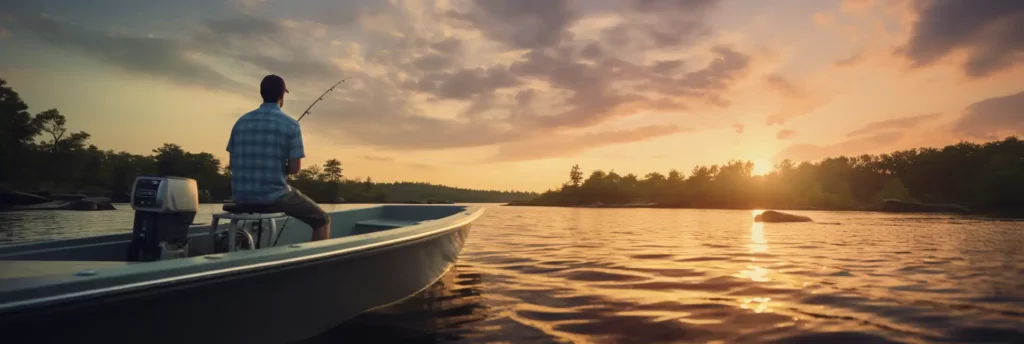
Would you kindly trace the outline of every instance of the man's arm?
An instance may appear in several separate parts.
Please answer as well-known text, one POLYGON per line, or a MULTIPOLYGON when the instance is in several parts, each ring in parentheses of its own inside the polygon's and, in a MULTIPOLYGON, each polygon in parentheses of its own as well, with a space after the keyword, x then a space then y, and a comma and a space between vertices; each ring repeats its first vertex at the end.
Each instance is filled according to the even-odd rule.
POLYGON ((302 136, 300 127, 296 123, 295 128, 295 133, 289 143, 288 156, 288 163, 286 171, 287 174, 297 174, 301 169, 301 159, 305 157, 302 136))
POLYGON ((233 140, 234 132, 234 127, 232 127, 232 129, 230 133, 229 134, 229 139, 227 145, 226 150, 229 154, 228 155, 228 159, 226 167, 230 172, 231 164, 231 154, 234 148, 234 138, 233 140))

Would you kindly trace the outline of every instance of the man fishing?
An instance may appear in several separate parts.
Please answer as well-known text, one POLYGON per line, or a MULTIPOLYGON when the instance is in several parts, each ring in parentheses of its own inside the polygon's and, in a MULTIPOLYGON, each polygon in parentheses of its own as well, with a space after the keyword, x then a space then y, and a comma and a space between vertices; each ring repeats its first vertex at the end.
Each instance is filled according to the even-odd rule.
POLYGON ((305 157, 301 129, 298 122, 283 112, 284 95, 288 92, 282 77, 275 75, 266 75, 259 86, 263 102, 258 108, 241 116, 233 126, 227 145, 231 175, 231 186, 234 202, 239 205, 247 206, 251 205, 277 209, 309 225, 313 229, 311 241, 330 239, 330 218, 316 203, 298 190, 287 184, 285 175, 298 173, 301 168, 301 159, 305 157))

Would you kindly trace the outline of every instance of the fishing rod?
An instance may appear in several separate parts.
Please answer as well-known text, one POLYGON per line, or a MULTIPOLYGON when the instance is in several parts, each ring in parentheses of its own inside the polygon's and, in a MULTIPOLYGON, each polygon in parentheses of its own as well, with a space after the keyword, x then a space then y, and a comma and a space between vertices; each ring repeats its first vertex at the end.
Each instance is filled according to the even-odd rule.
MULTIPOLYGON (((311 110, 318 102, 323 100, 324 96, 328 93, 332 91, 338 86, 343 83, 352 77, 345 77, 335 84, 329 88, 315 100, 308 107, 297 120, 298 122, 307 115, 311 114, 311 110)), ((276 246, 279 240, 281 235, 286 227, 290 217, 285 219, 280 230, 279 230, 272 246, 276 246)), ((286 172, 287 170, 287 164, 286 166, 286 172)))
POLYGON ((328 89, 309 106, 297 120, 297 121, 301 121, 302 118, 311 113, 310 111, 314 105, 321 101, 326 94, 333 90, 342 83, 351 78, 352 77, 345 77, 340 81, 332 86, 328 89))

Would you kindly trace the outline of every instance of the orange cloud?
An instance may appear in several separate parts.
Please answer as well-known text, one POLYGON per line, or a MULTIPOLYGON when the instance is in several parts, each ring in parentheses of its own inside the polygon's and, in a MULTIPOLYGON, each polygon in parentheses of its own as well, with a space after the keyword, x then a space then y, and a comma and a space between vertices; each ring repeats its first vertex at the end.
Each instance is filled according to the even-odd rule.
POLYGON ((1016 94, 990 98, 972 104, 965 110, 964 115, 954 122, 953 132, 975 138, 990 139, 998 139, 1004 136, 1015 135, 1024 135, 1024 91, 1016 94))
POLYGON ((776 138, 780 140, 784 140, 792 137, 796 135, 796 132, 792 130, 786 129, 782 130, 777 133, 776 138))
POLYGON ((672 125, 652 125, 632 129, 585 133, 581 135, 553 135, 534 140, 520 141, 501 145, 498 152, 491 160, 496 161, 522 161, 564 156, 575 154, 594 148, 616 144, 638 142, 657 137, 665 136, 691 130, 672 125))
POLYGON ((776 162, 788 159, 795 161, 816 161, 827 157, 848 156, 855 156, 863 154, 875 154, 883 152, 890 149, 904 137, 903 133, 899 132, 885 132, 873 135, 849 140, 829 145, 799 144, 790 146, 784 149, 773 158, 776 162))
POLYGON ((836 23, 836 20, 834 15, 830 13, 822 12, 818 12, 813 15, 812 18, 813 21, 817 26, 825 28, 826 27, 830 27, 836 23))
POLYGON ((876 2, 875 0, 844 0, 840 6, 841 11, 845 13, 852 14, 862 14, 867 12, 875 6, 876 2))
POLYGON ((742 134, 744 131, 745 126, 742 124, 738 123, 734 123, 732 126, 732 127, 737 134, 742 134))
POLYGON ((892 119, 870 123, 859 129, 847 133, 847 137, 859 136, 889 130, 905 130, 917 127, 919 124, 937 119, 942 114, 936 113, 930 114, 892 119))
POLYGON ((776 91, 782 96, 779 110, 773 114, 769 115, 766 122, 767 125, 782 124, 792 119, 806 114, 824 105, 826 101, 821 95, 811 91, 807 88, 791 81, 780 75, 777 74, 766 77, 764 81, 767 87, 776 91))

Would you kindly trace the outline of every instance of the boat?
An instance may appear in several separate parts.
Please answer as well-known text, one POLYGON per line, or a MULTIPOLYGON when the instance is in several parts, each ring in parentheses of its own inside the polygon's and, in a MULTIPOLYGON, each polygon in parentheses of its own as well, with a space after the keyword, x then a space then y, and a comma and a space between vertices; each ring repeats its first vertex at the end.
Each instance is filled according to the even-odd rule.
POLYGON ((191 199, 195 182, 170 178, 138 178, 131 194, 136 223, 128 232, 0 247, 0 330, 5 342, 287 343, 312 338, 364 312, 401 301, 430 286, 453 267, 475 221, 483 212, 482 207, 470 205, 381 205, 331 212, 331 239, 311 242, 311 228, 298 220, 287 219, 274 244, 234 250, 221 244, 229 225, 222 222, 211 235, 211 224, 192 225, 195 212, 191 199), (136 254, 144 249, 157 249, 156 254, 136 254), (172 234, 180 227, 180 241, 172 234), (186 185, 178 193, 176 185, 186 185))

